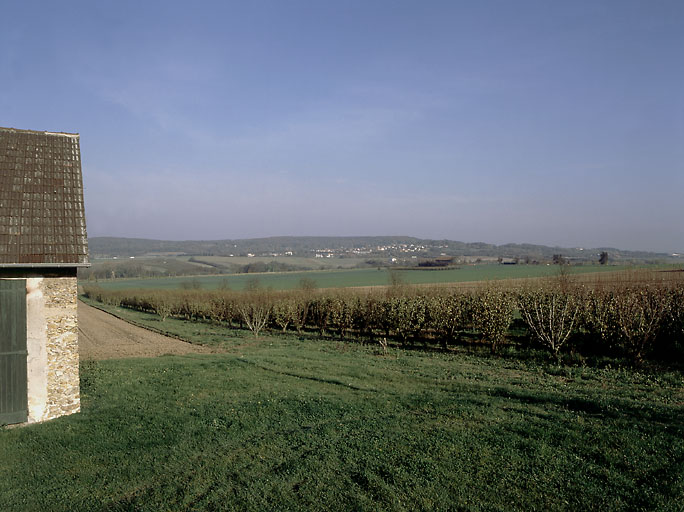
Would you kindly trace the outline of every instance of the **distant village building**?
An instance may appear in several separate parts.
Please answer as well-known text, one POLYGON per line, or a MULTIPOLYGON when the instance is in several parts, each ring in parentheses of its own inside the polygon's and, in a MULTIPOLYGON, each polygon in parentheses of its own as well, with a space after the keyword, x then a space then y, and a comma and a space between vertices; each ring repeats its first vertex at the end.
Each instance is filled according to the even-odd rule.
POLYGON ((77 316, 77 267, 89 266, 80 156, 79 138, 78 134, 56 133, 0 128, 0 424, 38 422, 77 412, 80 408, 78 335, 77 316))

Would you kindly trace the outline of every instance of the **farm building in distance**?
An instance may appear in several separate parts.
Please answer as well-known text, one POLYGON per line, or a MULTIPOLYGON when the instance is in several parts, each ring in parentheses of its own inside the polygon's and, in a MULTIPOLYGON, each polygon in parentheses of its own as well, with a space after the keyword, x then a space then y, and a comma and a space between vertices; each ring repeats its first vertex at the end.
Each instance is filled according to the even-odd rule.
POLYGON ((56 133, 0 128, 0 424, 38 422, 77 412, 80 408, 78 335, 77 318, 77 267, 89 266, 79 142, 78 134, 56 133))
POLYGON ((454 257, 448 256, 440 256, 432 259, 421 260, 418 264, 418 266, 423 267, 448 267, 454 263, 454 257))

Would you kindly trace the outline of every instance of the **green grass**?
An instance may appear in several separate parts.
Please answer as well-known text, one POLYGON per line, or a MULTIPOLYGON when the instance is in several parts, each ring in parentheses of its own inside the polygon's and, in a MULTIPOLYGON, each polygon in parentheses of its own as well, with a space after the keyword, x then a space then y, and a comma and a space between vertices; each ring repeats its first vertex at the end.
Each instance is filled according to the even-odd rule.
MULTIPOLYGON (((638 510, 680 510, 684 494, 684 381, 681 373, 646 373, 623 369, 559 367, 535 358, 525 361, 466 352, 439 353, 393 349, 383 356, 376 348, 330 341, 305 341, 292 337, 267 337, 257 340, 206 324, 165 321, 165 328, 194 340, 223 345, 227 353, 83 363, 81 371, 83 412, 39 425, 0 431, 0 507, 3 511, 62 510, 638 510)), ((138 322, 154 322, 152 315, 135 313, 138 322)))
MULTIPOLYGON (((179 289, 185 283, 197 282, 205 289, 215 289, 225 283, 233 290, 242 290, 249 280, 258 279, 262 286, 277 289, 292 289, 298 287, 302 278, 313 279, 319 288, 332 288, 389 285, 389 271, 385 269, 370 268, 368 269, 356 269, 292 272, 251 274, 238 274, 215 276, 181 277, 148 279, 122 279, 110 281, 99 281, 104 288, 115 289, 151 288, 156 289, 179 289)), ((435 270, 409 270, 397 271, 401 277, 402 281, 408 284, 433 284, 539 277, 551 276, 557 274, 557 266, 535 265, 468 265, 457 269, 435 270)), ((573 273, 587 273, 624 270, 625 266, 610 266, 589 265, 571 268, 573 273)))

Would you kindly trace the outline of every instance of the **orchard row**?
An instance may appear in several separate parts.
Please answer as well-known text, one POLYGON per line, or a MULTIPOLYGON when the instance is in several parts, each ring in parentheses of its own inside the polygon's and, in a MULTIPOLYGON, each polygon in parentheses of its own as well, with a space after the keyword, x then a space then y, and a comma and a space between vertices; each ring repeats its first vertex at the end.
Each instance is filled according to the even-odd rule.
POLYGON ((163 320, 168 317, 212 321, 239 328, 249 328, 257 337, 265 329, 302 332, 306 331, 362 340, 393 341, 404 344, 419 342, 440 344, 445 347, 466 339, 488 343, 494 353, 511 340, 512 326, 523 333, 514 338, 545 348, 557 358, 562 351, 569 350, 587 355, 603 354, 624 357, 636 362, 652 357, 684 360, 684 286, 625 286, 607 290, 596 290, 550 282, 516 290, 488 287, 466 293, 445 289, 422 290, 401 286, 379 292, 301 290, 293 291, 277 291, 254 290, 247 292, 191 290, 158 291, 142 290, 111 291, 96 287, 85 287, 86 297, 105 303, 157 314, 163 320))

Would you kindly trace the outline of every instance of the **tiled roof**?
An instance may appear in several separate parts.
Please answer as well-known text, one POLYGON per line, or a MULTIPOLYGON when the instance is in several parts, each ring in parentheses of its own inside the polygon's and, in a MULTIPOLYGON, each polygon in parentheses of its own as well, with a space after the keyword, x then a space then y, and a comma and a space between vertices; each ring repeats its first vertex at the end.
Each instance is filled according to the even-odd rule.
POLYGON ((0 267, 17 266, 83 266, 88 264, 88 255, 79 142, 79 135, 0 128, 0 267))

